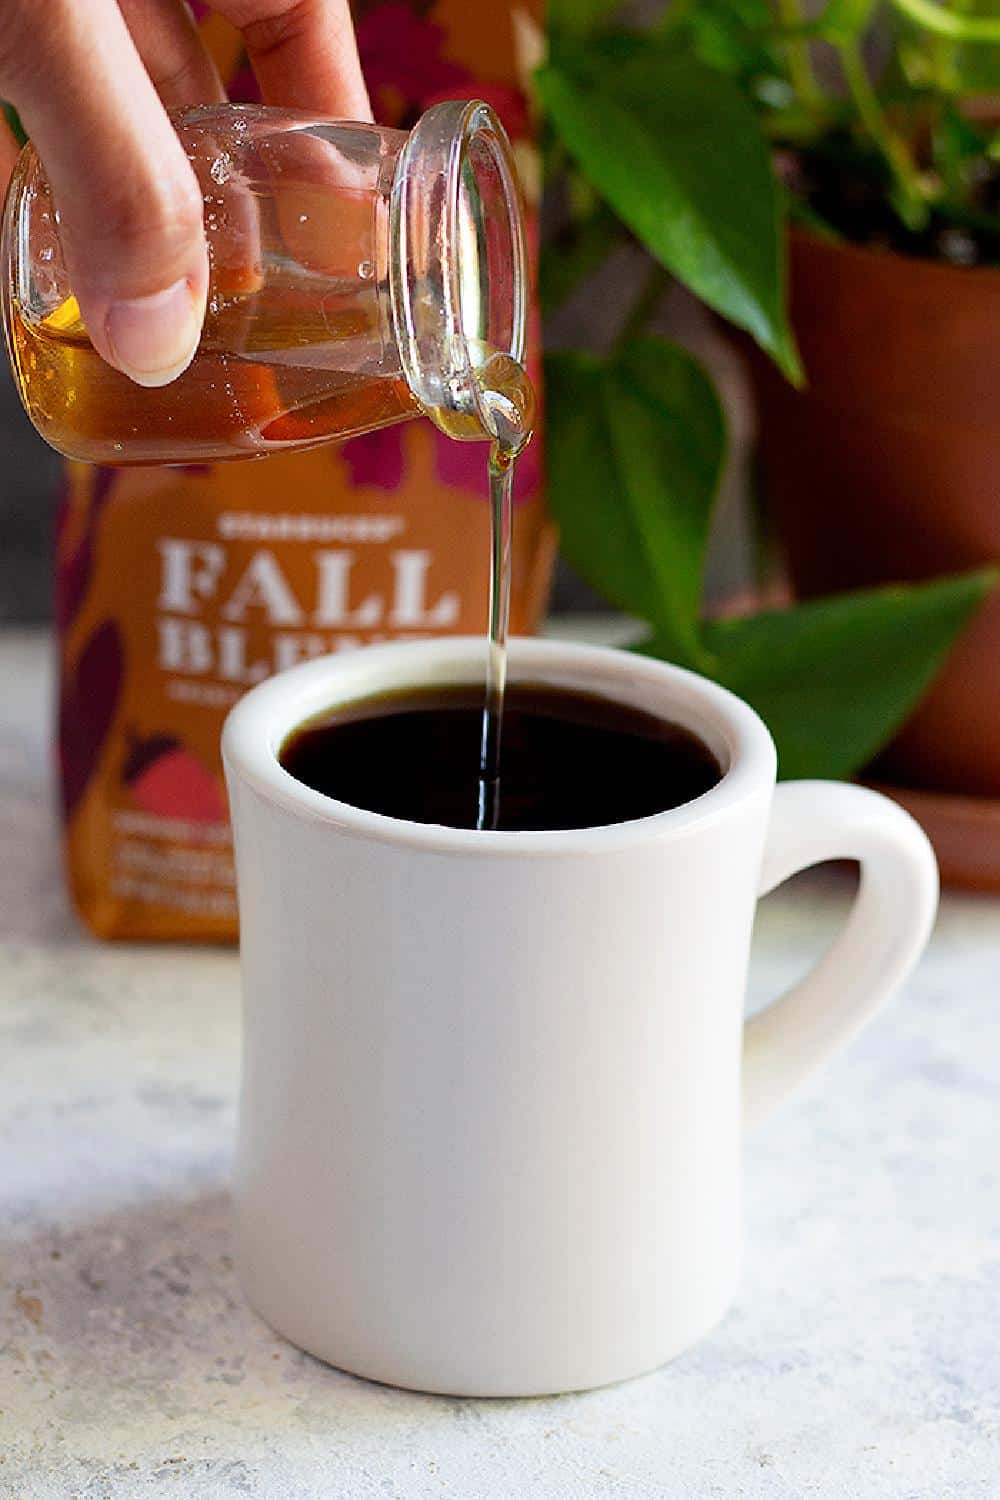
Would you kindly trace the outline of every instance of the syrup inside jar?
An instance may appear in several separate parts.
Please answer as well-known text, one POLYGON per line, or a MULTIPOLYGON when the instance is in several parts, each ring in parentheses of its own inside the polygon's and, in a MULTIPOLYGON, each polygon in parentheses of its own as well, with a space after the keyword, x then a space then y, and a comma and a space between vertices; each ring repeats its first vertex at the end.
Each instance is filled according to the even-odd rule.
POLYGON ((181 111, 174 122, 202 189, 211 275, 203 334, 192 363, 174 382, 152 390, 138 385, 98 357, 66 271, 57 205, 42 164, 30 144, 18 162, 4 214, 2 287, 5 332, 17 386, 28 415, 45 440, 67 456, 105 465, 181 464, 253 457, 345 438, 429 411, 445 430, 454 416, 456 436, 489 436, 462 430, 450 361, 471 363, 465 340, 474 339, 519 358, 523 353, 523 234, 510 148, 495 115, 483 104, 451 102, 429 109, 410 135, 362 123, 336 122, 263 106, 212 105, 181 111), (456 309, 447 308, 448 277, 461 281, 456 309), (427 316, 433 336, 409 318, 412 308, 427 316))
POLYGON ((451 438, 488 442, 487 477, 491 509, 489 632, 479 785, 479 827, 496 827, 509 602, 514 468, 535 424, 535 396, 523 366, 528 278, 523 216, 510 145, 495 114, 483 103, 452 101, 430 108, 409 135, 362 123, 328 121, 263 106, 211 105, 183 111, 174 122, 202 188, 211 277, 202 337, 188 369, 166 386, 145 388, 104 362, 91 341, 67 272, 59 231, 60 217, 44 169, 30 144, 20 156, 3 219, 3 314, 12 366, 25 410, 44 439, 69 457, 109 465, 187 464, 253 457, 342 439, 425 413, 451 438))

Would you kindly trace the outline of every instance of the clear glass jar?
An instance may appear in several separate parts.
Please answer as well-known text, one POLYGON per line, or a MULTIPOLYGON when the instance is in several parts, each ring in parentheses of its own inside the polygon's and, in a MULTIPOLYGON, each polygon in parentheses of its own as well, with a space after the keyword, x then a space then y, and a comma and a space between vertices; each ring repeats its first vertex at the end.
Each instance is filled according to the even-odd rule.
POLYGON ((502 126, 487 104, 457 101, 434 105, 408 135, 368 124, 336 122, 263 106, 211 105, 182 111, 174 122, 202 186, 210 264, 209 300, 201 343, 190 367, 169 386, 145 390, 103 362, 91 345, 67 276, 59 236, 59 214, 41 164, 30 144, 21 155, 9 192, 3 222, 3 318, 11 362, 26 411, 43 438, 67 456, 110 464, 184 463, 251 457, 346 437, 426 412, 454 438, 489 436, 476 370, 495 352, 523 361, 528 280, 522 207, 511 149, 502 126))

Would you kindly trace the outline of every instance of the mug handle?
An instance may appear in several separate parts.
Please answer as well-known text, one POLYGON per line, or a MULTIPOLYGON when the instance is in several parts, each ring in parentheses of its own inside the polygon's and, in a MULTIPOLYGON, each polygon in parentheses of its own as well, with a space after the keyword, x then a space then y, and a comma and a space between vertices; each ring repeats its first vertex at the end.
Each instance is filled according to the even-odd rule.
POLYGON ((745 1125, 760 1122, 831 1053, 855 1034, 908 977, 926 945, 937 909, 938 873, 930 843, 914 819, 886 797, 860 786, 820 781, 783 782, 776 787, 758 894, 765 895, 798 871, 822 862, 843 859, 860 860, 862 877, 856 901, 842 933, 805 978, 745 1025, 743 1103, 745 1125))

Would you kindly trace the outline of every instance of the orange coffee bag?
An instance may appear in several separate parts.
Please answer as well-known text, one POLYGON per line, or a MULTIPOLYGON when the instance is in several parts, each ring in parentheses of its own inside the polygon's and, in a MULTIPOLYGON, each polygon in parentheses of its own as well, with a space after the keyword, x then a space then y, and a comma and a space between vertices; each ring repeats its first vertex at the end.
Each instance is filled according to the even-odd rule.
MULTIPOLYGON (((310 657, 379 640, 484 630, 490 569, 485 445, 451 441, 422 418, 329 447, 247 463, 181 468, 98 469, 71 463, 57 533, 56 611, 61 653, 59 748, 68 871, 74 900, 85 922, 101 937, 231 941, 237 934, 231 842, 218 752, 224 714, 242 692, 269 674, 310 657)), ((482 11, 459 0, 406 4, 392 0, 356 6, 359 40, 377 119, 403 129, 439 98, 484 96, 503 117, 523 161, 530 164, 525 103, 518 89, 512 14, 502 4, 482 11)), ((511 626, 519 634, 535 629, 546 601, 555 541, 540 495, 538 437, 519 465, 511 626)), ((249 98, 250 82, 231 33, 209 12, 201 24, 232 81, 233 98, 249 98)), ((519 25, 524 26, 532 8, 518 3, 519 25)))

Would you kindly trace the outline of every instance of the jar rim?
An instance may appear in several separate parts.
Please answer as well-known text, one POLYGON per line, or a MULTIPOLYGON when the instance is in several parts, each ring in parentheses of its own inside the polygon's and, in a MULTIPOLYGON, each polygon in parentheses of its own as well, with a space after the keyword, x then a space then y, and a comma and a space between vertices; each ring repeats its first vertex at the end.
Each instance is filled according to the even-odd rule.
POLYGON ((523 206, 511 142, 495 111, 481 99, 439 102, 425 112, 409 135, 397 161, 390 201, 390 292, 396 339, 406 380, 423 410, 452 436, 484 437, 490 421, 475 374, 484 357, 497 351, 523 363, 527 336, 528 261, 523 206), (485 176, 495 174, 491 189, 503 214, 483 213, 494 229, 509 233, 508 314, 506 336, 497 343, 469 337, 469 302, 474 278, 476 312, 482 320, 483 282, 488 305, 490 272, 479 245, 473 257, 468 235, 470 187, 483 201, 485 176), (437 418, 435 412, 474 418, 475 430, 463 435, 437 418), (475 343, 482 344, 482 357, 476 358, 475 343))

